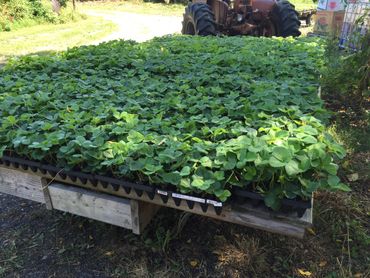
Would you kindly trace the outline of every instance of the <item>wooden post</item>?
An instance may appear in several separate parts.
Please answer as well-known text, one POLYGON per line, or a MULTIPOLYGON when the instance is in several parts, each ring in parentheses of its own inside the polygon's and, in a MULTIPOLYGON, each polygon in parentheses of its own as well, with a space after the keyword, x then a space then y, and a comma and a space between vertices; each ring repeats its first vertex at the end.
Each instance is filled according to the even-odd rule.
POLYGON ((133 233, 138 235, 142 233, 142 232, 145 228, 150 222, 153 217, 157 212, 159 210, 160 206, 154 204, 146 203, 139 201, 135 200, 131 200, 130 205, 131 205, 131 209, 132 229, 133 233))

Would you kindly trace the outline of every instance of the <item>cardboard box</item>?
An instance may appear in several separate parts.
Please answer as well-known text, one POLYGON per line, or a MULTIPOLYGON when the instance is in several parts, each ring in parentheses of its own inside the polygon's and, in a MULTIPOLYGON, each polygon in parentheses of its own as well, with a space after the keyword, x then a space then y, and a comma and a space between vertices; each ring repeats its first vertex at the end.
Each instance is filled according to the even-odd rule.
POLYGON ((342 28, 345 12, 343 11, 317 11, 316 15, 316 19, 314 27, 314 32, 319 34, 326 35, 332 35, 339 36, 340 33, 342 28))
POLYGON ((333 11, 344 11, 346 7, 348 0, 318 0, 318 10, 333 11))

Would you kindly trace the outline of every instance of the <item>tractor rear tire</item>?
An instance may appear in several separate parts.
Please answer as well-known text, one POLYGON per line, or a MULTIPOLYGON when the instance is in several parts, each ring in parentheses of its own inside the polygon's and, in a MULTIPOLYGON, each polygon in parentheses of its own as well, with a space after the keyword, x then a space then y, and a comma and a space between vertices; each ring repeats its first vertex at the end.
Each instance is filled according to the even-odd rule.
POLYGON ((276 30, 276 36, 285 37, 291 36, 296 37, 300 35, 301 33, 299 30, 301 23, 298 17, 298 13, 293 5, 289 1, 285 0, 278 0, 272 11, 272 16, 276 30))
POLYGON ((207 4, 199 3, 192 4, 191 2, 185 10, 184 17, 183 21, 182 34, 189 35, 199 35, 201 36, 216 35, 216 27, 215 18, 213 13, 210 8, 207 4))

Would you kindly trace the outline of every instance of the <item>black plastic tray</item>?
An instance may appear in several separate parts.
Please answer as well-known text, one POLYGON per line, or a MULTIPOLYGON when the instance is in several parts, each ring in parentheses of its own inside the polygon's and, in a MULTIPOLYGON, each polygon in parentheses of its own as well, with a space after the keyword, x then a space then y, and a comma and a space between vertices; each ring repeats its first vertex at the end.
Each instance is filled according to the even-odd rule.
MULTIPOLYGON (((311 200, 288 199, 284 198, 281 207, 279 211, 287 213, 288 212, 296 212, 299 217, 303 216, 307 209, 310 209, 312 206, 311 200)), ((257 207, 258 206, 264 205, 264 198, 262 195, 255 192, 239 189, 234 189, 232 195, 235 201, 242 203, 247 202, 257 207)))

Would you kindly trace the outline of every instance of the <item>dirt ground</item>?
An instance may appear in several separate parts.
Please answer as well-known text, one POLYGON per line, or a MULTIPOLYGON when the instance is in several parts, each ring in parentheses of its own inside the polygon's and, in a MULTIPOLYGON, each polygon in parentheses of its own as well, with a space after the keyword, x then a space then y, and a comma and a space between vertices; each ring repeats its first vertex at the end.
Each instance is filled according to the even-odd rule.
MULTIPOLYGON (((0 195, 0 277, 179 277, 350 277, 362 278, 370 277, 370 230, 369 213, 370 203, 369 180, 366 173, 360 175, 359 180, 351 183, 353 193, 320 193, 315 195, 314 227, 303 241, 248 228, 221 222, 165 208, 161 209, 142 235, 138 236, 127 230, 91 220, 56 211, 49 211, 42 205, 14 197, 4 195, 0 195)), ((362 170, 370 160, 368 153, 353 159, 365 164, 359 164, 362 170)))
POLYGON ((140 42, 164 35, 180 33, 182 26, 182 17, 158 15, 140 14, 116 11, 91 11, 87 10, 83 12, 90 16, 101 17, 106 20, 113 22, 119 26, 119 30, 113 33, 107 37, 97 42, 98 43, 118 39, 134 40, 140 42))

